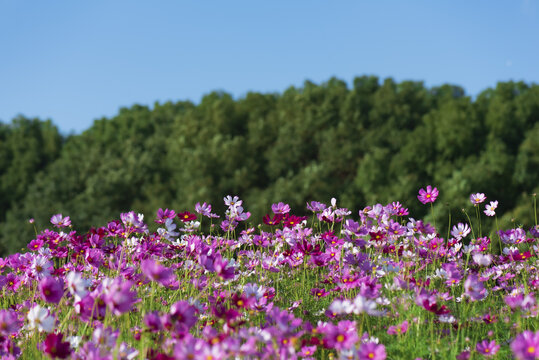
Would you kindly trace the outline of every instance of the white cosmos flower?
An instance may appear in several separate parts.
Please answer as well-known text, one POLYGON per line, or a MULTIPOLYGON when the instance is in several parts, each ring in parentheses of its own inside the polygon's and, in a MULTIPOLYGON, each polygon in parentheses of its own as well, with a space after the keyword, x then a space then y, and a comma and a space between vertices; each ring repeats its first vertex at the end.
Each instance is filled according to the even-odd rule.
POLYGON ((481 266, 488 266, 491 264, 492 260, 492 256, 488 254, 477 253, 473 255, 473 259, 475 263, 481 266))
POLYGON ((79 297, 80 298, 84 297, 87 293, 87 288, 89 284, 89 281, 83 278, 81 274, 74 271, 69 272, 66 277, 67 286, 71 294, 79 297))
POLYGON ((331 313, 338 315, 339 314, 349 314, 353 312, 354 311, 354 307, 350 301, 346 299, 342 300, 336 299, 331 304, 328 309, 331 313))
POLYGON ((380 312, 376 310, 377 305, 376 302, 372 301, 361 295, 359 295, 354 299, 353 304, 354 307, 353 312, 355 314, 366 313, 370 315, 374 315, 375 316, 380 315, 380 312))
POLYGON ((53 330, 55 321, 54 317, 50 315, 49 310, 45 308, 43 308, 39 305, 35 305, 29 312, 27 317, 29 321, 29 325, 28 326, 30 330, 37 329, 41 332, 41 331, 50 332, 53 330))

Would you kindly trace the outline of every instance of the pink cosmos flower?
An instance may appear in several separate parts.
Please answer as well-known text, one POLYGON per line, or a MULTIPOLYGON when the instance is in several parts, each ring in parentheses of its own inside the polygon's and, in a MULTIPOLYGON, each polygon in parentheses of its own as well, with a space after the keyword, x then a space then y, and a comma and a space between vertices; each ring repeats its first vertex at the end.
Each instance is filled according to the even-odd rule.
POLYGON ((50 222, 57 227, 61 228, 62 227, 67 227, 71 225, 71 221, 69 216, 68 216, 64 218, 62 215, 63 214, 56 214, 51 217, 50 222))
POLYGON ((367 342, 369 343, 362 344, 357 354, 360 360, 385 360, 387 355, 386 354, 385 346, 382 344, 377 344, 373 342, 367 342))
POLYGON ((495 355, 500 348, 500 345, 497 345, 495 340, 490 341, 487 339, 484 340, 476 344, 476 350, 481 354, 488 357, 493 356, 495 355))
POLYGON ((486 197, 484 193, 478 193, 474 194, 471 194, 470 196, 470 200, 471 202, 474 206, 484 202, 486 199, 486 197))
POLYGON ((108 306, 112 313, 118 316, 126 312, 130 311, 137 300, 137 293, 134 291, 130 291, 131 287, 135 284, 131 281, 122 281, 122 278, 115 278, 105 292, 103 300, 107 306, 108 306))
POLYGON ((522 360, 533 360, 539 358, 539 330, 534 333, 531 331, 525 331, 517 336, 516 337, 510 346, 513 353, 517 359, 522 360))
POLYGON ((488 216, 493 216, 495 215, 495 211, 493 211, 497 208, 498 204, 498 201, 491 201, 489 205, 488 203, 485 207, 487 209, 483 212, 488 216))
POLYGON ((431 185, 428 185, 425 191, 422 187, 419 191, 419 193, 418 198, 421 203, 425 204, 430 203, 434 203, 437 198, 439 194, 438 190, 436 187, 432 188, 431 185))
POLYGON ((276 204, 272 204, 272 210, 274 214, 286 214, 290 212, 290 206, 287 204, 282 203, 284 202, 280 202, 276 204))
POLYGON ((155 222, 161 224, 165 223, 165 220, 168 219, 174 219, 176 216, 176 212, 173 210, 165 209, 164 211, 161 207, 157 212, 157 220, 156 218, 155 222))
POLYGON ((404 334, 407 332, 409 325, 408 321, 406 319, 404 322, 396 326, 390 326, 387 331, 388 334, 393 335, 404 334))
POLYGON ((215 214, 211 213, 212 207, 211 205, 204 202, 202 205, 198 202, 195 206, 195 211, 200 214, 207 217, 212 218, 218 218, 219 216, 215 214))
POLYGON ((16 314, 13 310, 5 310, 3 308, 0 312, 0 336, 7 337, 14 333, 18 332, 22 325, 19 321, 16 314))
POLYGON ((164 286, 173 281, 177 279, 175 274, 173 270, 161 265, 157 262, 151 259, 148 259, 141 262, 140 268, 143 274, 151 280, 159 283, 164 286))

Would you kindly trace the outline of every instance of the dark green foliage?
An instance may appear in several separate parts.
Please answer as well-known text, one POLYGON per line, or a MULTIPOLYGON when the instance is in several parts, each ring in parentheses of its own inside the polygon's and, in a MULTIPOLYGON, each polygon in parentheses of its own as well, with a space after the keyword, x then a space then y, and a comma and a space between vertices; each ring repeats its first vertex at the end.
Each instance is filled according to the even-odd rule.
POLYGON ((83 134, 63 138, 51 122, 19 117, 10 124, 0 124, 0 253, 17 251, 33 238, 34 228, 26 221, 35 217, 38 230, 49 226, 49 218, 56 213, 69 215, 77 229, 86 230, 91 226, 101 226, 128 210, 142 212, 151 220, 159 207, 193 211, 195 202, 209 202, 218 214, 225 210, 221 199, 226 195, 239 195, 257 223, 276 201, 289 202, 295 214, 305 214, 305 202, 313 200, 329 202, 335 196, 341 205, 355 211, 378 202, 401 201, 417 217, 430 214, 430 208, 420 204, 416 197, 418 189, 429 184, 440 188, 440 197, 435 205, 436 221, 444 223, 450 210, 454 219, 464 220, 460 209, 470 206, 467 196, 473 192, 484 192, 490 200, 499 200, 501 220, 529 226, 534 222, 530 202, 532 192, 539 190, 539 86, 513 82, 499 83, 495 89, 484 90, 473 102, 459 86, 445 85, 429 89, 420 82, 384 80, 371 76, 355 78, 351 89, 345 82, 334 78, 320 85, 308 81, 300 88, 291 87, 281 94, 248 93, 244 98, 235 100, 228 93, 214 92, 204 97, 199 105, 186 102, 155 104, 153 109, 139 105, 122 109, 115 118, 98 120, 83 134))

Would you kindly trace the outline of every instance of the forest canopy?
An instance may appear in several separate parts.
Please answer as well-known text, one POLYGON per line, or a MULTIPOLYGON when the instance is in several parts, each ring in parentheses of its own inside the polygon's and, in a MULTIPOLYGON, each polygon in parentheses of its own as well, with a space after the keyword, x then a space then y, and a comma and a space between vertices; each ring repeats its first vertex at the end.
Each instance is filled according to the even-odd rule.
POLYGON ((489 201, 499 200, 498 215, 500 228, 534 225, 533 194, 539 191, 539 86, 518 82, 503 82, 471 99, 460 86, 448 85, 428 88, 421 82, 385 80, 372 76, 354 78, 352 86, 334 77, 321 85, 306 81, 302 87, 291 87, 282 93, 265 94, 252 92, 237 100, 225 92, 211 92, 198 105, 188 101, 122 108, 116 117, 97 119, 89 129, 78 135, 63 136, 51 122, 19 116, 7 124, 0 124, 0 256, 20 250, 41 230, 50 226, 49 219, 55 214, 69 215, 76 230, 87 231, 90 226, 103 226, 124 212, 133 210, 153 219, 158 208, 192 211, 196 202, 211 202, 216 213, 223 213, 223 196, 236 194, 243 199, 245 208, 252 213, 252 223, 259 223, 275 201, 287 202, 297 215, 307 214, 306 202, 313 200, 327 202, 333 197, 355 213, 368 205, 399 201, 417 217, 427 215, 440 223, 465 219, 462 209, 471 210, 468 195, 475 192, 485 193, 489 201), (432 211, 417 200, 417 190, 430 184, 437 187, 441 194, 432 211))

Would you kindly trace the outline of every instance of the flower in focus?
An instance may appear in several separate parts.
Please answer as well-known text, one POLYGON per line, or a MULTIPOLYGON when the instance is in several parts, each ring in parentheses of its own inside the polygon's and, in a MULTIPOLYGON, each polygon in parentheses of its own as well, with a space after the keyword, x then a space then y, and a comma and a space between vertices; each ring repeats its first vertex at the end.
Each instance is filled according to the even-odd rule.
POLYGON ((180 220, 184 222, 192 221, 197 219, 197 217, 196 215, 189 212, 190 211, 186 211, 184 212, 178 213, 177 217, 181 219, 180 220))
POLYGON ((516 336, 510 346, 513 353, 517 359, 522 360, 533 360, 539 358, 539 330, 534 333, 531 331, 524 331, 524 332, 516 336))
POLYGON ((211 205, 205 202, 201 205, 198 201, 195 206, 195 211, 200 214, 207 217, 212 218, 218 218, 219 216, 215 214, 211 213, 212 207, 211 205))
POLYGON ((272 210, 274 214, 282 214, 282 215, 286 214, 290 212, 290 206, 287 204, 282 203, 284 202, 280 202, 276 204, 272 204, 272 210))
POLYGON ((437 198, 439 194, 438 190, 436 187, 432 188, 431 185, 428 185, 425 191, 422 187, 419 191, 419 193, 418 198, 421 203, 425 204, 430 203, 434 203, 437 198))
POLYGON ((497 345, 495 340, 490 341, 486 339, 476 344, 476 350, 481 354, 488 357, 493 356, 495 355, 500 348, 500 345, 497 345))
POLYGON ((491 201, 490 204, 485 205, 486 210, 484 210, 484 213, 488 216, 493 216, 495 215, 495 211, 493 211, 497 208, 498 204, 498 201, 491 201))
POLYGON ((486 199, 486 197, 484 193, 475 193, 477 194, 472 194, 470 195, 470 199, 471 203, 475 206, 479 204, 484 202, 486 199))
POLYGON ((453 226, 453 228, 450 234, 458 240, 460 240, 465 237, 469 234, 471 230, 468 224, 458 223, 458 225, 453 226))
POLYGON ((161 224, 165 223, 166 219, 172 219, 176 217, 176 214, 174 210, 165 209, 159 208, 159 209, 157 212, 157 220, 155 220, 155 222, 161 224))
POLYGON ((226 205, 230 207, 234 207, 241 206, 242 204, 242 200, 240 200, 238 196, 235 196, 233 197, 229 195, 224 198, 223 199, 226 205))
POLYGON ((52 334, 48 334, 43 344, 43 348, 45 352, 52 358, 57 358, 64 359, 68 357, 71 353, 70 342, 62 342, 63 334, 54 334, 50 333, 52 334))
POLYGON ((283 215, 279 214, 276 214, 272 217, 271 218, 269 214, 266 214, 263 218, 263 222, 268 225, 273 226, 278 225, 281 221, 283 219, 283 215))
POLYGON ((62 215, 63 214, 56 214, 51 217, 50 222, 57 227, 61 228, 62 227, 67 227, 71 225, 71 221, 69 216, 68 216, 64 218, 62 215))

